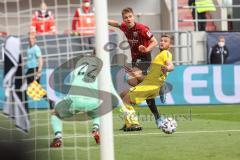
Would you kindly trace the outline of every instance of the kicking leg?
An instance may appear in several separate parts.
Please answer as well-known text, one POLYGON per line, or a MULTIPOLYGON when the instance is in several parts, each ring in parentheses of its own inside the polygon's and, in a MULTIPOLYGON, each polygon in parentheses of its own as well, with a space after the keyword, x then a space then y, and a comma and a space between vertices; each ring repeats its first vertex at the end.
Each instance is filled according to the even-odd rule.
POLYGON ((155 99, 147 99, 146 101, 147 103, 149 108, 154 116, 157 127, 159 128, 161 125, 163 119, 162 115, 160 118, 160 115, 158 111, 157 107, 155 103, 155 99))
POLYGON ((157 107, 155 103, 155 99, 147 99, 146 101, 148 105, 149 108, 154 116, 154 117, 156 121, 159 117, 160 119, 160 117, 157 107))

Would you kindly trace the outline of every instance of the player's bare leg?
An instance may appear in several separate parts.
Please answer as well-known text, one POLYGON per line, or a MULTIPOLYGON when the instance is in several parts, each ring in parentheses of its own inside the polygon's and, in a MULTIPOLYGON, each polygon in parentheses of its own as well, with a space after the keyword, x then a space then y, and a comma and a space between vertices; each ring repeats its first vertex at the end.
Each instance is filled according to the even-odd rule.
POLYGON ((138 69, 140 68, 134 67, 133 68, 129 68, 127 69, 128 77, 127 81, 130 86, 135 86, 139 84, 144 78, 144 74, 143 76, 142 70, 138 69))
POLYGON ((137 79, 138 78, 133 77, 129 77, 127 82, 129 82, 127 83, 131 86, 135 86, 139 83, 137 79))

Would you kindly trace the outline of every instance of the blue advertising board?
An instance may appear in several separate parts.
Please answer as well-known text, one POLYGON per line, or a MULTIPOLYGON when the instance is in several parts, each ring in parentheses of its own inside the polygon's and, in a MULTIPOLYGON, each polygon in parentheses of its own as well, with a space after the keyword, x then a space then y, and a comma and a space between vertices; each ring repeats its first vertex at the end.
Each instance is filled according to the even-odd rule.
POLYGON ((197 66, 180 66, 175 68, 174 72, 170 73, 167 79, 168 82, 173 85, 173 90, 167 96, 167 104, 178 105, 204 104, 225 104, 240 103, 240 65, 201 65, 197 66))
MULTIPOLYGON (((240 103, 240 65, 197 65, 193 66, 176 66, 174 71, 169 74, 167 81, 173 88, 171 92, 167 93, 166 105, 187 105, 210 104, 233 104, 240 103)), ((125 78, 125 73, 121 67, 116 67, 116 66, 112 68, 112 73, 114 85, 118 93, 124 90, 129 88, 125 78)), ((48 84, 46 83, 53 69, 45 70, 41 80, 41 84, 48 90, 48 94, 55 99, 61 98, 54 90, 50 88, 48 84)), ((30 105, 31 108, 47 108, 48 104, 45 100, 42 100, 37 102, 31 100, 30 105)), ((4 90, 1 84, 0 91, 0 105, 2 108, 4 101, 4 90)), ((162 105, 158 96, 156 98, 157 105, 162 105)), ((0 78, 0 82, 2 85, 2 78, 0 78)), ((142 105, 143 106, 147 105, 144 102, 142 105)), ((2 70, 0 70, 1 75, 2 77, 2 70)))

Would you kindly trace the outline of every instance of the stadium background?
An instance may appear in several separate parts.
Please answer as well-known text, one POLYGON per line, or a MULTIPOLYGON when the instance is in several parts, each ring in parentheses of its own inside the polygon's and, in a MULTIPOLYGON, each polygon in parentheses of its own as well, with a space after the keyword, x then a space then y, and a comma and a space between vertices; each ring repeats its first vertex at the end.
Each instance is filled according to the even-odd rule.
MULTIPOLYGON (((132 6, 137 16, 137 20, 150 26, 157 38, 164 32, 170 33, 177 36, 178 40, 175 49, 174 63, 178 65, 173 74, 168 77, 168 82, 174 86, 173 90, 167 97, 167 102, 170 106, 159 107, 164 114, 184 117, 191 116, 193 121, 187 118, 180 119, 178 129, 179 133, 172 137, 163 135, 155 130, 151 120, 147 119, 143 124, 146 130, 137 136, 133 134, 123 134, 117 130, 121 124, 118 121, 122 118, 116 113, 115 118, 114 131, 116 135, 116 144, 123 147, 131 140, 133 144, 128 145, 133 146, 139 142, 143 136, 149 135, 153 136, 143 143, 149 145, 147 141, 155 141, 153 146, 147 146, 151 149, 147 149, 144 145, 137 145, 137 149, 141 150, 145 149, 149 151, 146 155, 140 154, 129 146, 127 153, 117 146, 115 151, 118 159, 133 159, 134 156, 128 156, 124 154, 136 155, 140 159, 160 159, 158 158, 186 159, 192 157, 191 159, 217 159, 219 160, 228 158, 234 160, 239 158, 240 153, 236 150, 239 139, 239 127, 240 79, 239 74, 240 70, 240 66, 232 63, 239 63, 239 32, 240 28, 239 21, 233 21, 232 30, 236 32, 229 32, 228 24, 226 20, 230 8, 217 8, 216 13, 210 13, 209 18, 220 20, 212 23, 208 23, 207 32, 193 32, 193 23, 189 21, 190 11, 181 7, 186 5, 187 0, 179 0, 177 4, 180 7, 177 9, 178 17, 173 14, 175 6, 168 0, 132 0, 126 1, 108 0, 109 17, 121 21, 121 9, 125 6, 132 6), (213 45, 220 34, 226 36, 228 46, 231 47, 230 60, 228 65, 222 65, 215 66, 207 65, 209 47, 213 45), (159 152, 151 151, 157 145, 164 145, 166 148, 159 152), (194 147, 199 149, 201 154, 195 153, 194 147), (179 21, 177 29, 173 26, 176 21, 179 21), (187 155, 182 154, 177 150, 182 147, 181 151, 187 155), (224 105, 228 103, 237 103, 234 105, 224 105), (196 106, 196 104, 206 104, 202 106, 196 106), (126 139, 118 138, 125 135, 126 139), (192 133, 200 134, 195 137, 192 133), (189 138, 189 141, 185 141, 184 138, 189 138), (205 146, 209 151, 203 149, 205 146)), ((54 67, 54 54, 62 54, 62 58, 56 64, 62 63, 67 56, 65 53, 69 51, 76 52, 85 48, 79 48, 79 37, 72 37, 68 42, 64 40, 65 34, 70 28, 72 17, 76 8, 80 6, 78 0, 71 1, 70 10, 66 6, 66 1, 57 0, 53 1, 47 0, 46 2, 55 15, 57 24, 56 24, 59 36, 54 36, 38 37, 38 42, 44 54, 48 58, 53 53, 53 58, 48 59, 49 68, 54 67), (55 44, 58 44, 60 48, 56 49, 55 44)), ((27 43, 27 34, 29 26, 29 21, 33 11, 39 8, 39 1, 20 0, 18 1, 11 0, 11 2, 4 1, 0 3, 1 17, 0 15, 1 30, 14 35, 21 35, 24 55, 27 43)), ((55 154, 46 157, 39 155, 44 152, 49 154, 49 150, 42 150, 46 145, 51 137, 51 133, 48 125, 44 128, 38 127, 31 136, 35 136, 39 131, 39 135, 33 141, 41 141, 41 136, 45 136, 44 140, 35 146, 39 159, 59 159, 63 154, 57 155, 63 151, 66 159, 76 159, 76 157, 66 157, 68 150, 73 149, 67 147, 76 144, 72 142, 76 137, 67 141, 65 148, 60 151, 51 151, 55 154), (48 130, 47 133, 39 130, 48 130)), ((118 44, 126 39, 122 33, 117 30, 112 37, 118 44)), ((118 47, 115 53, 128 55, 127 61, 130 62, 129 50, 122 50, 118 47)), ((233 8, 232 16, 235 18, 240 18, 239 8, 233 8)), ((2 117, 3 128, 7 126, 14 130, 12 124, 2 117)), ((46 103, 42 102, 38 103, 34 102, 30 105, 34 108, 34 106, 46 108, 46 103)), ((44 116, 40 110, 39 116, 35 117, 34 125, 36 123, 36 118, 47 119, 47 114, 44 109, 44 116)), ((4 101, 4 91, 1 86, 0 93, 1 107, 4 101)), ((139 110, 140 117, 148 113, 145 108, 139 110)), ((70 127, 66 127, 66 135, 70 135, 74 129, 70 127)), ((220 0, 215 0, 215 5, 226 5, 220 0)), ((46 85, 46 71, 42 78, 43 85, 46 85)), ((81 153, 79 157, 83 156, 85 159, 89 159, 86 153, 81 153)), ((90 151, 96 151, 91 141, 90 147, 90 151)), ((5 37, 0 37, 0 43, 4 41, 5 37)), ((159 49, 155 48, 153 55, 157 53, 159 49)), ((84 140, 79 144, 84 146, 86 142, 84 140)), ((2 77, 2 62, 0 72, 2 77)), ((18 135, 18 133, 10 132, 14 135, 18 135)), ((37 126, 42 123, 37 121, 37 126)), ((233 4, 239 4, 237 0, 233 4)), ((94 155, 91 159, 97 159, 94 155)), ((116 61, 120 63, 121 59, 116 61)))
MULTIPOLYGON (((114 0, 108 2, 109 18, 112 18, 121 21, 121 17, 120 13, 123 6, 133 6, 137 20, 143 23, 148 24, 156 37, 159 38, 161 33, 168 32, 178 37, 178 41, 175 41, 174 58, 175 64, 186 65, 207 64, 209 48, 215 44, 219 35, 224 35, 226 39, 226 44, 230 50, 230 54, 227 63, 239 63, 240 57, 238 53, 240 49, 238 42, 240 42, 240 37, 238 32, 227 32, 229 29, 226 21, 207 22, 207 30, 212 32, 192 32, 194 23, 187 21, 191 15, 190 9, 184 9, 187 4, 187 0, 178 0, 178 8, 174 7, 172 1, 162 1, 152 0, 147 3, 146 7, 142 7, 146 1, 126 1, 122 2, 114 0), (173 25, 176 20, 179 20, 177 28, 173 25), (178 12, 178 17, 175 17, 173 12, 178 12), (179 29, 174 31, 171 29, 179 29)), ((37 37, 37 43, 41 48, 44 56, 48 57, 47 67, 48 69, 56 67, 56 64, 63 63, 66 56, 77 54, 85 50, 88 50, 88 47, 84 46, 85 40, 81 37, 69 37, 66 33, 70 30, 71 22, 75 9, 79 6, 79 2, 75 0, 68 3, 64 1, 46 1, 50 10, 52 11, 56 19, 56 24, 58 32, 58 36, 41 36, 37 37), (56 55, 62 55, 62 57, 56 59, 56 55)), ((38 9, 39 5, 38 1, 32 1, 22 0, 21 3, 11 2, 5 3, 1 3, 1 9, 4 11, 7 7, 7 11, 0 17, 0 21, 4 23, 1 26, 5 32, 8 32, 14 35, 20 35, 21 39, 23 54, 26 58, 26 49, 28 44, 26 34, 29 28, 30 22, 29 20, 33 11, 38 9)), ((229 14, 237 18, 237 8, 223 8, 232 5, 228 0, 228 3, 219 0, 214 2, 217 7, 217 11, 209 13, 208 19, 224 19, 229 14)), ((121 59, 113 58, 115 54, 123 54, 127 56, 127 62, 131 61, 129 52, 129 49, 122 50, 118 45, 125 40, 126 40, 123 34, 119 30, 115 30, 116 32, 110 34, 110 42, 116 43, 116 49, 111 52, 111 61, 115 61, 117 63, 123 63, 121 59)), ((215 86, 215 83, 220 83, 218 87, 221 87, 221 82, 223 82, 223 86, 230 86, 225 93, 228 95, 236 96, 235 88, 238 88, 237 83, 234 85, 235 72, 228 72, 230 79, 227 81, 214 82, 208 79, 208 87, 206 84, 205 88, 214 88, 210 86, 215 86)), ((173 76, 169 77, 168 81, 172 83, 176 76, 175 75, 182 75, 183 70, 191 66, 178 66, 173 76)), ((208 103, 219 104, 213 92, 205 93, 213 99, 215 99, 208 103)), ((166 101, 170 104, 188 104, 187 101, 185 103, 181 101, 182 97, 174 103, 170 99, 166 101)), ((184 89, 180 90, 173 89, 173 95, 184 95, 184 89)), ((234 20, 232 31, 238 31, 238 22, 234 20)), ((176 86, 184 86, 183 79, 181 76, 176 86)), ((4 100, 4 92, 1 92, 0 97, 2 104, 4 100)), ((153 56, 159 52, 157 48, 152 52, 153 56)), ((228 66, 222 66, 220 70, 228 70, 228 66)), ((43 78, 42 82, 45 86, 48 80, 43 78)), ((211 72, 206 75, 213 79, 213 74, 211 72)), ((0 37, 0 42, 4 42, 4 37, 0 37)), ((44 102, 40 102, 42 107, 46 105, 44 102)), ((206 67, 212 70, 211 65, 206 67)), ((92 41, 94 41, 94 37, 91 37, 92 41)), ((0 59, 3 60, 2 53, 0 59)), ((225 77, 225 72, 221 77, 225 77)), ((196 91, 198 95, 201 91, 196 91)), ((45 71, 44 77, 47 76, 45 71)), ((235 5, 238 3, 233 1, 235 5)), ((0 90, 4 90, 1 86, 0 90)))

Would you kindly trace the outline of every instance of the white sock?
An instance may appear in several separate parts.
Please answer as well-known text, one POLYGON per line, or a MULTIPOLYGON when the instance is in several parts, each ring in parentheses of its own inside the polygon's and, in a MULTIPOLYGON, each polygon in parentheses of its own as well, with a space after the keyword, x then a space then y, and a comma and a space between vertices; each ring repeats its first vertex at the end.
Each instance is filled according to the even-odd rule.
POLYGON ((62 138, 62 133, 57 133, 55 136, 55 138, 63 139, 62 138))

